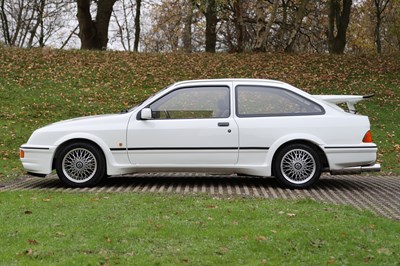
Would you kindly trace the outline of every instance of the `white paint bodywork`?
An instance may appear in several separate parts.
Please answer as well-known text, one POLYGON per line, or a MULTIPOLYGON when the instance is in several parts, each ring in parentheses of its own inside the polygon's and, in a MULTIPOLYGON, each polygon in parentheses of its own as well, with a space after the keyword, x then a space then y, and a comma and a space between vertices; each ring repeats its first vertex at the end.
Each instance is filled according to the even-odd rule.
POLYGON ((55 123, 39 129, 33 133, 27 143, 20 147, 26 155, 21 160, 26 171, 36 174, 50 174, 53 168, 53 162, 60 146, 71 141, 89 141, 95 143, 102 151, 106 159, 108 175, 115 175, 138 172, 169 171, 198 171, 236 173, 263 176, 272 176, 271 167, 275 153, 282 146, 293 141, 312 143, 325 155, 328 163, 326 171, 340 170, 345 168, 371 165, 375 163, 377 148, 375 144, 362 142, 363 137, 370 128, 368 117, 345 112, 332 103, 339 102, 355 102, 361 100, 363 96, 313 96, 286 83, 270 80, 240 79, 222 79, 220 80, 204 80, 179 82, 169 87, 126 113, 78 118, 55 123), (226 118, 192 119, 140 120, 140 111, 155 100, 178 88, 211 85, 226 86, 230 88, 230 116, 226 118), (252 85, 277 87, 294 92, 318 104, 326 111, 323 115, 312 115, 253 117, 238 117, 235 112, 235 87, 240 85, 252 85), (229 126, 217 126, 220 122, 229 123, 229 126))

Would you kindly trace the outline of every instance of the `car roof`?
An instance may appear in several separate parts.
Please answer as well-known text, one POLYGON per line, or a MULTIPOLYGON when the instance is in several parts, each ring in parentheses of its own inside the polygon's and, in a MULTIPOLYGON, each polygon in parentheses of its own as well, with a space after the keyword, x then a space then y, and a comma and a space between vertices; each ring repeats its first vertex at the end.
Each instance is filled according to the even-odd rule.
POLYGON ((286 83, 281 81, 269 79, 263 79, 243 78, 224 78, 222 79, 208 79, 190 80, 180 81, 173 84, 174 86, 187 84, 190 83, 207 83, 226 82, 260 82, 273 85, 290 85, 286 83))

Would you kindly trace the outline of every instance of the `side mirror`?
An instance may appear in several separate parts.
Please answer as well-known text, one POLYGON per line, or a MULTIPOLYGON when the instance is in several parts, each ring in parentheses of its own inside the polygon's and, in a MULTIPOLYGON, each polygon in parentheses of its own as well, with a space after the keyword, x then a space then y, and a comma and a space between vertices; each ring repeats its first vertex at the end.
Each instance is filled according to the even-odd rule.
POLYGON ((151 120, 153 118, 152 115, 152 110, 149 108, 145 108, 141 110, 141 114, 140 118, 143 120, 151 120))

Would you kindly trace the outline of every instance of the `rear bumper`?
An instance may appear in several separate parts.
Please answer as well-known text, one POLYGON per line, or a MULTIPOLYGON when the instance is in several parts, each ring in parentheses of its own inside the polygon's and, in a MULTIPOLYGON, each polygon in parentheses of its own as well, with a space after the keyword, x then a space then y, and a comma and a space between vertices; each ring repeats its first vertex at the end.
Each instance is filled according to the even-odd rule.
POLYGON ((332 169, 331 174, 335 175, 342 174, 359 174, 363 172, 380 172, 381 168, 380 164, 372 164, 374 165, 361 166, 353 167, 349 167, 338 170, 333 170, 332 169))

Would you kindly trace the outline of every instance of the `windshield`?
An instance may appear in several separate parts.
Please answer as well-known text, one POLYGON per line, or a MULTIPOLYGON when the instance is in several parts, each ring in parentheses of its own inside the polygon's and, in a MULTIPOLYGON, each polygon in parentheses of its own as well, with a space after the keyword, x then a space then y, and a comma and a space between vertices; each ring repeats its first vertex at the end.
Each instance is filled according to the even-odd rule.
POLYGON ((150 95, 148 98, 141 102, 128 109, 125 109, 120 112, 121 113, 126 113, 134 111, 134 110, 146 101, 152 98, 157 94, 160 93, 165 90, 169 88, 169 87, 173 84, 169 85, 165 87, 159 91, 150 95))

